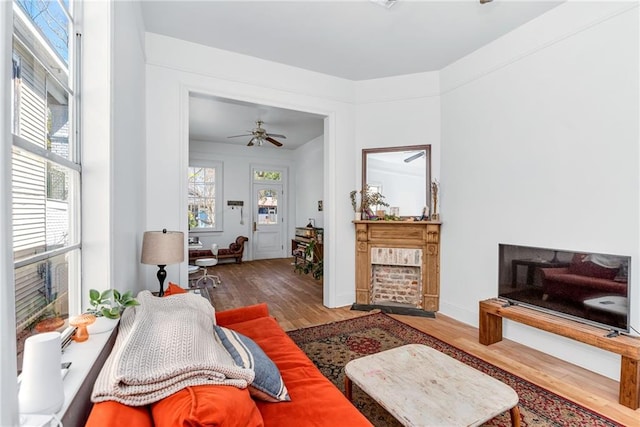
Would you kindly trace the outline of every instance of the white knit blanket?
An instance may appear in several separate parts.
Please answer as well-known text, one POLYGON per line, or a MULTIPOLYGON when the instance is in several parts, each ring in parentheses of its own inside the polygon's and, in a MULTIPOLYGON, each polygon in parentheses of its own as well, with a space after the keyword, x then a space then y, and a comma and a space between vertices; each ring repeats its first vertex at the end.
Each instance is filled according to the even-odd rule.
POLYGON ((112 400, 131 406, 142 406, 158 401, 188 386, 211 384, 229 385, 244 388, 254 380, 254 371, 236 366, 228 352, 214 337, 213 325, 215 321, 214 310, 207 300, 198 295, 189 293, 175 295, 165 298, 154 297, 148 290, 138 293, 139 306, 127 308, 122 315, 116 342, 95 383, 92 395, 92 402, 112 400))

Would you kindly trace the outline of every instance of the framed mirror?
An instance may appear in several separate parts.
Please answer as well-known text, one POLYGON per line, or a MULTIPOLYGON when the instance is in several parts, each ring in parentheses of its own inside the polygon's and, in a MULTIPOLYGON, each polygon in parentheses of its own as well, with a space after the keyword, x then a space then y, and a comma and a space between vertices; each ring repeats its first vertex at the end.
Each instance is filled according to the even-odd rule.
POLYGON ((431 166, 430 145, 406 146, 366 149, 362 149, 362 176, 363 190, 366 185, 385 196, 385 201, 390 204, 386 211, 391 212, 393 208, 398 208, 398 217, 414 217, 421 216, 425 206, 429 207, 430 213, 431 195, 430 197, 431 166))

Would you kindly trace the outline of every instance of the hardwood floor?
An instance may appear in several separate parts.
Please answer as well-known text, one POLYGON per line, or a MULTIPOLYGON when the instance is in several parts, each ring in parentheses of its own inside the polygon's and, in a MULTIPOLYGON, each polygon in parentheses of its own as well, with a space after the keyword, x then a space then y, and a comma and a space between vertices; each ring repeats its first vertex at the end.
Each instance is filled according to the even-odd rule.
MULTIPOLYGON (((618 382, 612 380, 506 339, 489 347, 478 343, 478 329, 439 314, 435 319, 397 315, 393 317, 521 377, 589 408, 626 426, 640 426, 640 409, 635 411, 618 404, 618 382)), ((286 331, 341 320, 368 314, 360 311, 351 311, 349 307, 330 309, 322 305, 322 284, 306 275, 299 275, 294 272, 291 259, 275 259, 232 264, 222 263, 215 266, 215 273, 221 277, 222 283, 215 290, 212 297, 216 311, 264 302, 268 303, 271 313, 286 331)))

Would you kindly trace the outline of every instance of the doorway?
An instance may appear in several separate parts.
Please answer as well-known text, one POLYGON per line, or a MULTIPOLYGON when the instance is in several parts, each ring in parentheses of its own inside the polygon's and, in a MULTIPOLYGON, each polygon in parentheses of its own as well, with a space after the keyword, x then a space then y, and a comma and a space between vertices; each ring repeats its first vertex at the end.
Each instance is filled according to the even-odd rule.
POLYGON ((253 260, 280 258, 284 257, 284 233, 286 229, 286 219, 284 213, 286 209, 286 188, 287 169, 283 167, 259 167, 253 166, 252 171, 252 232, 253 236, 252 243, 253 260))
MULTIPOLYGON (((350 147, 335 147, 336 138, 345 138, 350 130, 340 128, 336 134, 335 119, 344 113, 305 103, 289 105, 274 101, 274 105, 269 105, 244 96, 229 98, 229 93, 222 95, 213 91, 186 89, 183 93, 184 127, 188 132, 183 141, 189 158, 209 158, 221 161, 225 165, 223 180, 224 194, 231 200, 244 200, 244 216, 224 199, 224 230, 220 233, 202 236, 203 243, 232 241, 238 234, 250 237, 247 260, 268 259, 273 256, 286 258, 290 256, 289 238, 293 235, 292 227, 306 224, 308 218, 315 218, 317 227, 324 227, 326 238, 335 234, 334 217, 330 215, 324 225, 317 206, 328 207, 342 181, 349 180, 351 160, 353 152, 350 147), (285 166, 289 177, 296 177, 295 181, 285 182, 283 188, 285 199, 280 200, 278 206, 278 219, 282 226, 280 236, 271 239, 271 244, 261 236, 254 207, 253 181, 250 172, 253 165, 285 166), (276 148, 269 143, 263 151, 246 148, 251 139, 252 129, 245 123, 253 123, 257 120, 263 121, 267 130, 285 135, 282 147, 276 148), (316 162, 318 156, 333 158, 332 162, 316 162), (312 140, 299 154, 291 154, 312 140), (340 162, 336 162, 336 153, 340 153, 340 162), (271 246, 272 251, 265 251, 266 246, 271 246), (300 183, 301 177, 309 182, 300 183), (254 219, 257 231, 253 232, 254 219)), ((353 301, 349 296, 338 298, 335 289, 335 271, 353 268, 346 257, 337 258, 327 252, 323 284, 323 302, 330 307, 349 304, 353 301)), ((337 228, 348 228, 339 221, 337 228)))

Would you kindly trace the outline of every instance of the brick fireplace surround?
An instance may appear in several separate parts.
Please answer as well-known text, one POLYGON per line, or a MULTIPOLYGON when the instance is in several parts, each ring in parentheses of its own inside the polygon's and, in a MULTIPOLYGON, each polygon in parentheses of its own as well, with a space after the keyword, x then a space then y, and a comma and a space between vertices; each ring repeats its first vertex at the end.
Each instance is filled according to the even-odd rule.
POLYGON ((371 248, 372 275, 370 297, 372 305, 390 303, 399 304, 415 308, 422 308, 422 284, 421 275, 422 249, 388 248, 371 248))

